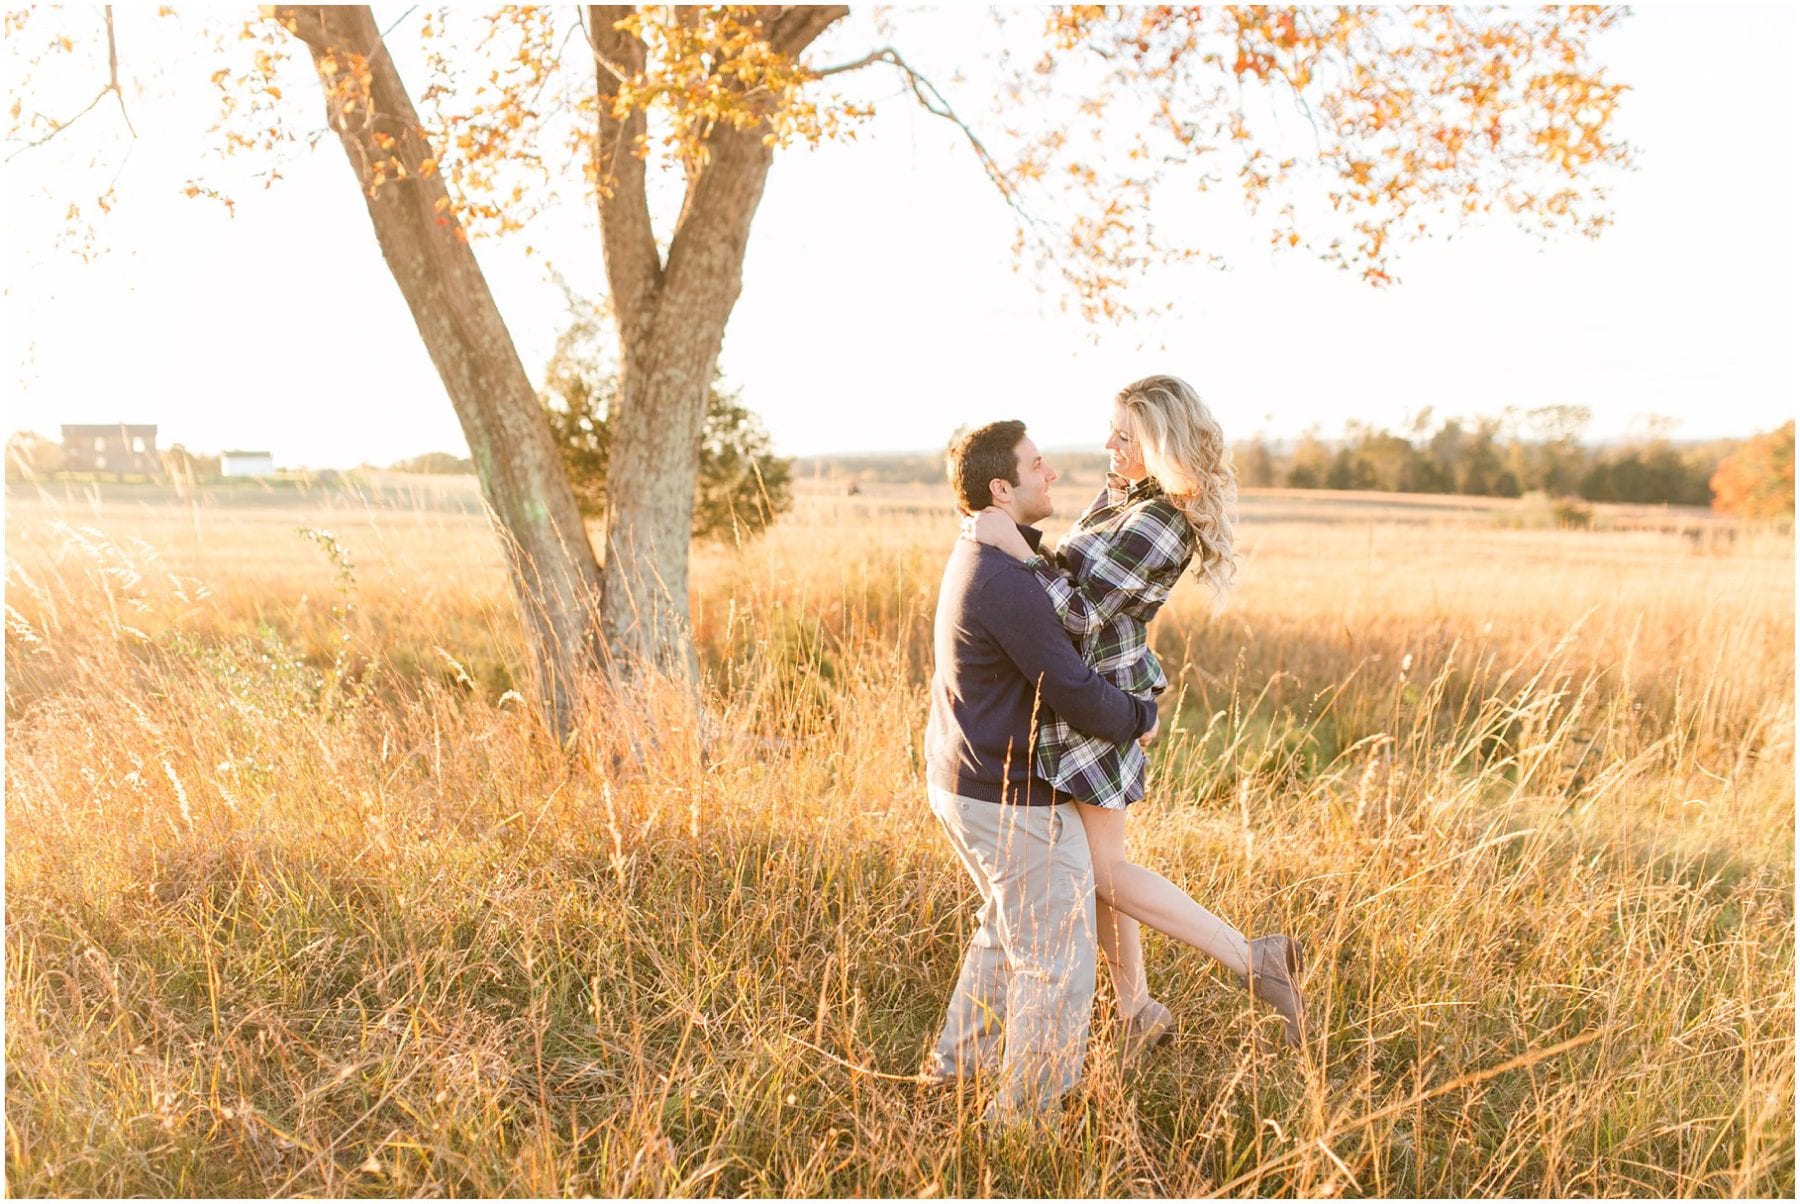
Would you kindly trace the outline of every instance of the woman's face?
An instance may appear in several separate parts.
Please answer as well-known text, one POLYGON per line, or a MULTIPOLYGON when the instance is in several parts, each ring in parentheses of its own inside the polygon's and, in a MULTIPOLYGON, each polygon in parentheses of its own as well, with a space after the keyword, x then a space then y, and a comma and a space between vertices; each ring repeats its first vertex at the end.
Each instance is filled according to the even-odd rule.
POLYGON ((1142 453, 1130 431, 1127 410, 1121 403, 1115 402, 1112 409, 1111 428, 1105 447, 1110 453, 1109 470, 1133 482, 1144 479, 1147 473, 1142 453))

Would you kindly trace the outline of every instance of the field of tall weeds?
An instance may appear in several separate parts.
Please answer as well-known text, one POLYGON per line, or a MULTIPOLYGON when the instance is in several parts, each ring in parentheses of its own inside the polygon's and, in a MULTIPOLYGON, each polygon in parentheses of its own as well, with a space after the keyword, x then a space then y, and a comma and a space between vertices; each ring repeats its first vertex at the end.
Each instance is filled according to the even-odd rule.
POLYGON ((529 702, 517 624, 495 542, 479 514, 320 495, 254 506, 58 499, 19 489, 7 499, 6 769, 6 1189, 13 1195, 1666 1195, 1794 1195, 1794 565, 1788 534, 1517 530, 1479 516, 1245 502, 1240 588, 1223 608, 1184 582, 1153 633, 1171 680, 1148 800, 1132 812, 1136 853, 1249 934, 1287 930, 1307 943, 1314 1035, 1301 1055, 1280 1048, 1276 1021, 1195 951, 1147 933, 1150 986, 1178 1017, 1176 1040, 1125 1075, 1104 970, 1086 1079, 1051 1137, 993 1137, 978 1124, 982 1099, 909 1083, 937 1029, 977 901, 924 803, 921 752, 934 591, 955 526, 940 509, 811 496, 763 541, 697 550, 693 621, 708 684, 703 718, 674 687, 617 698, 571 752, 547 736, 529 702))

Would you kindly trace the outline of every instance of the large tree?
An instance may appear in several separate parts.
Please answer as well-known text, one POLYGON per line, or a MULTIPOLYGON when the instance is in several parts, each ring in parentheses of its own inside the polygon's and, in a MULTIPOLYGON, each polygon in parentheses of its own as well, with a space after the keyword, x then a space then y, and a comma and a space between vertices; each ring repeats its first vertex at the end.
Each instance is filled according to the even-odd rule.
MULTIPOLYGON (((1603 8, 1513 10, 1076 6, 1011 14, 994 71, 1006 118, 978 131, 894 44, 842 47, 834 62, 817 61, 813 45, 849 11, 841 6, 590 7, 563 33, 554 10, 516 7, 489 16, 488 58, 472 61, 435 49, 421 113, 369 8, 277 6, 245 30, 255 66, 213 76, 237 116, 262 121, 278 100, 281 43, 304 45, 323 95, 325 118, 353 168, 381 249, 455 406, 506 543, 549 714, 567 731, 585 679, 650 666, 682 673, 692 664, 687 632, 687 559, 699 441, 722 335, 740 291, 746 245, 768 172, 783 143, 827 137, 868 111, 832 92, 850 72, 891 71, 917 102, 960 127, 972 157, 1018 216, 1017 255, 1044 270, 1089 317, 1124 315, 1145 268, 1210 256, 1187 197, 1211 189, 1238 188, 1252 212, 1272 212, 1270 239, 1388 284, 1397 245, 1493 213, 1534 229, 1597 232, 1607 222, 1598 172, 1627 158, 1612 123, 1622 92, 1595 64, 1589 40, 1617 16, 1603 8), (588 81, 572 113, 596 210, 618 343, 619 387, 600 557, 591 548, 531 386, 467 240, 531 197, 508 171, 523 164, 545 182, 559 169, 532 133, 543 128, 554 79, 588 81), (656 163, 680 184, 659 238, 656 163)), ((107 9, 108 80, 93 100, 124 99, 107 9)), ((432 12, 421 24, 435 38, 452 18, 432 12)), ((261 134, 227 133, 243 148, 267 145, 261 134)), ((17 141, 55 134, 16 124, 17 141)))
POLYGON ((1753 519, 1792 519, 1795 509, 1795 423, 1791 420, 1776 430, 1757 435, 1746 441, 1721 462, 1711 479, 1714 509, 1722 513, 1753 519))

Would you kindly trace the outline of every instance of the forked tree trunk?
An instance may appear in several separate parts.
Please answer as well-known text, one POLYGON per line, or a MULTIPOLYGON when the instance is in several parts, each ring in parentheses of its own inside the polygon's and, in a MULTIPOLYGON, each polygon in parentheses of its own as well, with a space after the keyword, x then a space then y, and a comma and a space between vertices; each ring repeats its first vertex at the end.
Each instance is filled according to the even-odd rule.
MULTIPOLYGON (((645 134, 645 116, 637 110, 620 120, 611 111, 621 78, 643 69, 645 44, 617 26, 632 6, 592 6, 587 21, 595 50, 599 115, 596 154, 603 247, 620 338, 621 384, 610 420, 614 435, 607 477, 602 609, 604 641, 617 669, 648 663, 668 673, 691 669, 693 653, 688 624, 688 556, 699 450, 708 393, 728 319, 741 291, 743 262, 752 221, 774 156, 763 125, 742 131, 721 122, 705 139, 705 165, 691 180, 665 261, 654 241, 645 190, 645 164, 631 152, 645 134)), ((770 47, 793 57, 849 10, 841 6, 783 6, 758 10, 770 47)))
MULTIPOLYGON (((589 545, 550 430, 474 256, 458 232, 448 192, 437 174, 418 171, 433 154, 368 7, 281 7, 275 17, 310 49, 326 92, 328 118, 356 172, 381 249, 458 413, 487 498, 503 529, 514 589, 527 624, 544 702, 560 735, 573 725, 582 679, 602 666, 617 679, 644 666, 684 674, 694 667, 688 608, 688 552, 705 404, 727 321, 741 290, 743 257, 773 154, 762 126, 744 131, 722 124, 706 137, 706 163, 691 180, 665 263, 652 234, 642 162, 631 152, 646 123, 640 110, 619 121, 611 113, 620 78, 643 69, 646 49, 639 37, 616 28, 631 7, 594 7, 588 16, 596 56, 600 119, 596 144, 603 246, 620 336, 621 374, 608 472, 604 568, 589 545), (343 82, 368 73, 367 94, 343 82)), ((757 10, 771 48, 794 57, 848 10, 841 6, 780 6, 757 10)))
POLYGON ((601 586, 600 572, 547 422, 477 262, 459 231, 442 178, 418 169, 433 153, 422 138, 417 114, 366 6, 279 7, 275 17, 308 46, 326 88, 328 117, 357 176, 379 245, 456 410, 478 473, 484 497, 500 525, 514 591, 526 628, 539 694, 553 727, 565 737, 575 721, 579 688, 599 662, 595 625, 601 586), (358 56, 369 74, 367 89, 333 87, 356 70, 358 56))
POLYGON ((700 445, 709 390, 728 318, 741 290, 744 246, 773 155, 758 133, 720 131, 711 138, 712 160, 692 187, 652 309, 628 323, 621 314, 621 379, 612 414, 613 446, 608 468, 603 572, 602 625, 607 649, 624 665, 649 663, 667 673, 690 669, 688 558, 700 445))

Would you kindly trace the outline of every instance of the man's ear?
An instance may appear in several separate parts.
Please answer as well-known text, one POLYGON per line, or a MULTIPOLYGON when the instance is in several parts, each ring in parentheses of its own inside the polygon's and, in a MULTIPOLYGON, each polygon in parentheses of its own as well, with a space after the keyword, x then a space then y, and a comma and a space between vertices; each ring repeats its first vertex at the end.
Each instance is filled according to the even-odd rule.
POLYGON ((1009 504, 1013 487, 1012 483, 1002 478, 995 478, 989 482, 990 495, 994 504, 999 505, 1009 504))

